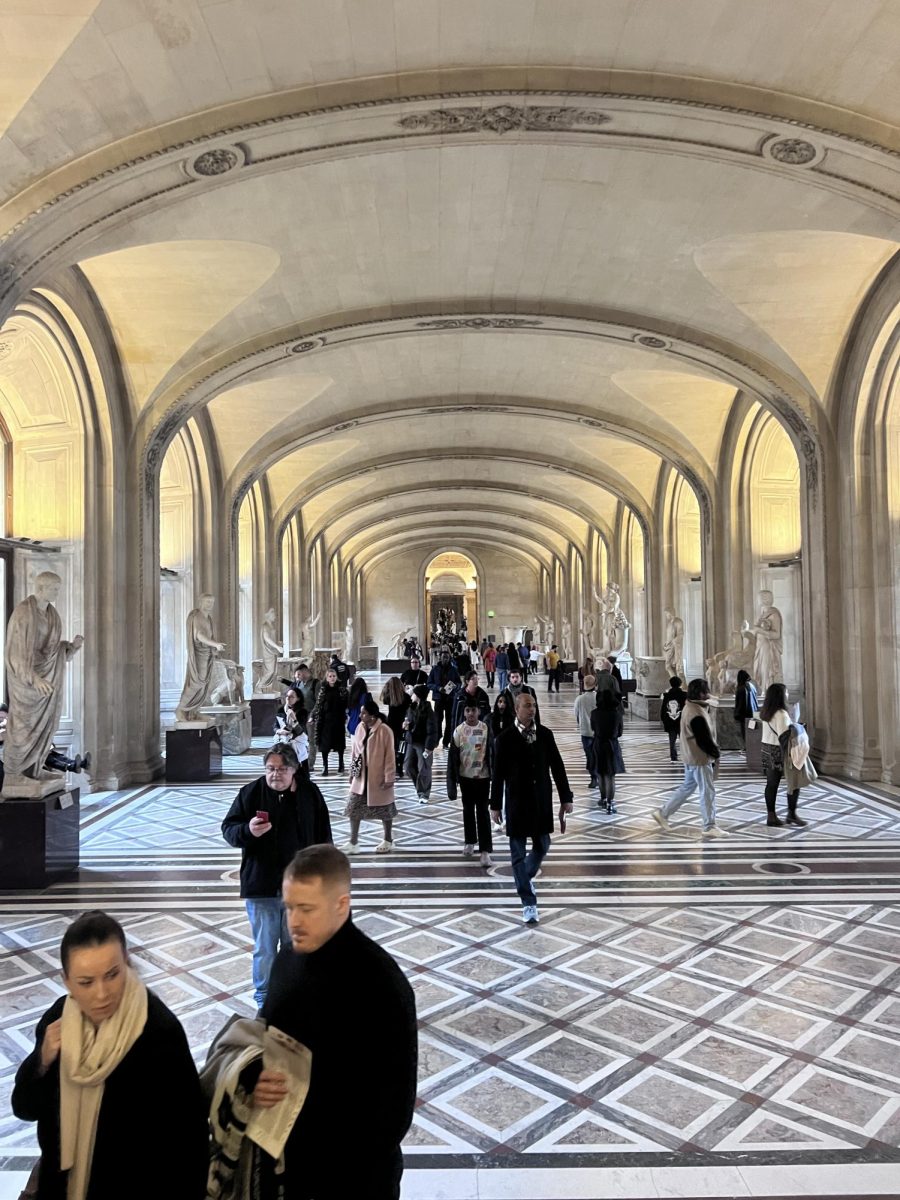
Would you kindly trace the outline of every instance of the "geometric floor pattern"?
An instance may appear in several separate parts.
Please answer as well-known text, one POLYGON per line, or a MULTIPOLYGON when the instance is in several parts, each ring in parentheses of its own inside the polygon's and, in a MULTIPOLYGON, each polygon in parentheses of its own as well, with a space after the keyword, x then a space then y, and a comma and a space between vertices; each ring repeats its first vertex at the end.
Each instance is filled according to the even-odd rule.
MULTIPOLYGON (((636 719, 627 719, 616 816, 602 815, 589 792, 571 714, 572 691, 542 702, 542 718, 555 730, 577 798, 566 836, 557 837, 537 884, 542 924, 524 929, 502 843, 489 870, 462 858, 460 809, 446 800, 442 757, 436 763, 432 804, 418 806, 408 782, 399 787, 394 853, 385 860, 363 852, 354 861, 354 914, 359 925, 393 954, 415 987, 420 1023, 420 1089, 414 1125, 406 1143, 408 1195, 547 1195, 678 1194, 648 1180, 616 1194, 628 1169, 702 1167, 739 1169, 741 1181, 695 1194, 801 1194, 801 1185, 749 1184, 748 1168, 863 1166, 900 1173, 900 802, 897 790, 825 779, 800 795, 807 828, 766 828, 761 777, 749 774, 740 755, 726 751, 718 787, 718 820, 730 836, 710 845, 697 840, 697 806, 686 804, 671 835, 654 829, 648 813, 680 778, 660 730, 636 719)), ((198 1061, 231 1012, 249 1013, 249 930, 236 890, 237 853, 221 841, 219 823, 238 786, 259 774, 259 742, 246 757, 226 759, 226 774, 213 785, 152 786, 84 798, 81 877, 43 893, 4 893, 0 899, 0 1167, 13 1183, 37 1155, 33 1128, 14 1121, 6 1101, 16 1064, 31 1047, 36 1019, 61 991, 56 953, 67 918, 86 907, 103 906, 123 920, 140 974, 180 1017, 198 1061)), ((330 806, 336 841, 342 840, 345 777, 316 778, 330 806)), ((364 826, 364 851, 381 837, 364 826)))

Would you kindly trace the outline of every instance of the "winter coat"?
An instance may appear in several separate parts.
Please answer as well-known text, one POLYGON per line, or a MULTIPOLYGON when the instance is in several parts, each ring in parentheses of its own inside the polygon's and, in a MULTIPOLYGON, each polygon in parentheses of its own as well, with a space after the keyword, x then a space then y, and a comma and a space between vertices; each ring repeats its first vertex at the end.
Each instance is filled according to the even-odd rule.
POLYGON ((597 775, 606 776, 623 773, 625 769, 619 741, 623 731, 622 706, 608 707, 604 705, 595 709, 589 714, 594 738, 593 745, 595 770, 597 775))
POLYGON ((506 795, 507 833, 510 838, 528 838, 552 833, 554 829, 553 792, 551 776, 559 794, 560 803, 572 802, 572 795, 562 758, 552 732, 544 726, 535 725, 536 735, 534 742, 528 743, 514 724, 499 736, 496 741, 491 796, 491 808, 496 811, 502 810, 505 791, 506 795))
POLYGON ((662 694, 660 715, 663 727, 667 732, 680 730, 682 711, 687 700, 687 694, 681 687, 672 687, 662 694))
POLYGON ((404 723, 410 725, 406 735, 410 743, 421 746, 428 750, 433 750, 437 745, 440 738, 440 727, 433 706, 427 701, 421 701, 416 704, 411 704, 406 716, 404 723))
POLYGON ((262 898, 280 895, 284 869, 298 851, 310 845, 333 842, 327 806, 317 786, 301 772, 294 775, 295 791, 277 792, 269 787, 264 776, 244 786, 233 802, 221 826, 223 836, 228 843, 242 851, 240 874, 240 894, 242 898, 262 898), (249 823, 258 811, 267 811, 273 828, 256 838, 249 830, 249 823))
POLYGON ((361 722, 353 736, 351 745, 352 763, 360 758, 362 762, 362 771, 350 781, 350 792, 354 795, 365 795, 368 807, 379 807, 391 804, 395 800, 394 787, 396 779, 396 762, 393 735, 384 720, 378 720, 370 730, 361 722))
POLYGON ((345 726, 348 698, 348 690, 338 682, 334 686, 323 682, 319 688, 314 712, 316 740, 319 750, 326 754, 331 751, 343 753, 345 746, 345 726))

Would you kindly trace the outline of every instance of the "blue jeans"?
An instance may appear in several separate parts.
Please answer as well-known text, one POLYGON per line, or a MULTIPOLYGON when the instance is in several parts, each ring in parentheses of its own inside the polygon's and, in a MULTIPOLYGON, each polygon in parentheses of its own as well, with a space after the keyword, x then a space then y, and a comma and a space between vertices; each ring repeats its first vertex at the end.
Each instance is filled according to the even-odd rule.
POLYGON ((246 898, 245 903, 254 941, 252 960, 252 977, 255 1001, 259 1010, 263 1007, 266 997, 270 973, 279 949, 291 944, 288 932, 282 899, 278 897, 246 898))
POLYGON ((498 670, 497 673, 498 681, 497 679, 498 690, 501 691, 505 690, 508 685, 508 670, 498 670))
POLYGON ((511 862, 518 895, 524 906, 536 905, 537 899, 532 882, 550 848, 550 834, 543 834, 532 838, 532 850, 526 854, 527 838, 509 838, 511 862))
POLYGON ((685 803, 695 790, 699 790, 699 800, 703 829, 708 829, 715 825, 715 794, 714 765, 711 763, 704 766, 685 765, 685 777, 683 782, 670 796, 661 807, 662 814, 667 819, 685 803))

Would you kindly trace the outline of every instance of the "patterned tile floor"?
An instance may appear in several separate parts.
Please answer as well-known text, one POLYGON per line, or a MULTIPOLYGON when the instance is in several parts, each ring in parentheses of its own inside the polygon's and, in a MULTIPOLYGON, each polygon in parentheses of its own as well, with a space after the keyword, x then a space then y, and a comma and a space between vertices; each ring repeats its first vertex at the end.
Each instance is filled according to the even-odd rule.
MULTIPOLYGON (((629 719, 616 816, 602 815, 588 791, 568 692, 541 705, 560 742, 578 799, 566 836, 556 838, 539 883, 541 925, 524 929, 502 844, 488 870, 461 857, 461 812, 445 798, 443 759, 437 760, 432 804, 420 808, 408 782, 399 787, 395 853, 386 860, 364 852, 354 861, 355 919, 400 961, 416 990, 421 1021, 421 1082, 404 1195, 486 1196, 898 1194, 900 1167, 900 797, 894 790, 823 779, 801 797, 806 829, 765 827, 761 784, 736 753, 726 754, 718 789, 720 822, 730 836, 711 845, 698 841, 696 805, 687 804, 673 834, 656 831, 648 812, 681 776, 657 728, 629 719)), ((124 920, 141 974, 180 1016, 198 1059, 231 1012, 249 1012, 249 930, 236 891, 237 854, 220 840, 219 823, 238 786, 257 774, 261 741, 248 756, 226 759, 226 774, 213 785, 153 786, 85 798, 80 878, 45 892, 0 895, 0 1086, 5 1100, 17 1062, 30 1047, 34 1022, 61 989, 55 956, 61 931, 72 912, 100 904, 124 920)), ((37 1153, 33 1132, 0 1106, 0 1199, 37 1153)), ((320 780, 340 840, 346 778, 320 780)), ((366 850, 381 837, 364 829, 366 850)))

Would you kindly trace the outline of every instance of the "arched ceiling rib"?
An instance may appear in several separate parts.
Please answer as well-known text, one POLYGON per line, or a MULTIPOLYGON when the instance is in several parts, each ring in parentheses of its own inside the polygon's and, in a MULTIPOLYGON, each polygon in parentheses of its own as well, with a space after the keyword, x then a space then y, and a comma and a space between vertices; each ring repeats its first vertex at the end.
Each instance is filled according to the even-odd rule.
POLYGON ((479 545, 506 553, 517 552, 520 559, 537 571, 541 567, 550 568, 556 557, 533 538, 529 538, 526 531, 517 530, 507 531, 500 537, 496 528, 475 524, 458 527, 455 532, 449 533, 439 525, 431 525, 423 521, 417 527, 390 535, 380 541, 374 538, 370 544, 358 551, 353 560, 356 567, 368 568, 383 557, 408 548, 423 545, 433 546, 435 552, 452 545, 466 544, 479 545))

